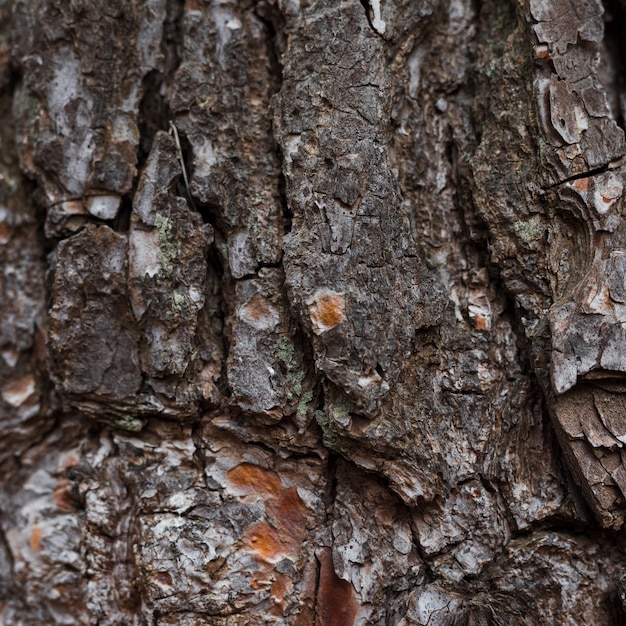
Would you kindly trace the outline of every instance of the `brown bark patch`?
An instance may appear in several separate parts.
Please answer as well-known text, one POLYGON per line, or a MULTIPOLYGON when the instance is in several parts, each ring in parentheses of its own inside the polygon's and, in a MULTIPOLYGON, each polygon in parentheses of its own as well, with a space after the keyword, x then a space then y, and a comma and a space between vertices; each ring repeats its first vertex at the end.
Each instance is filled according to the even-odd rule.
POLYGON ((335 572, 331 550, 326 548, 318 557, 320 563, 319 586, 317 601, 317 614, 319 618, 319 626, 353 626, 358 610, 358 606, 352 584, 348 581, 340 579, 335 572))
POLYGON ((30 542, 30 546, 33 551, 39 551, 41 548, 41 543, 43 535, 43 528, 36 526, 32 528, 30 542))
POLYGON ((257 293, 251 297, 249 301, 240 309, 240 316, 244 321, 257 328, 271 328, 275 326, 279 323, 279 313, 267 300, 257 293))
POLYGON ((282 609, 284 609, 285 603, 285 596, 292 587, 292 582, 290 578, 284 574, 276 573, 276 577, 271 587, 271 595, 278 606, 282 609))
POLYGON ((589 178, 582 178, 574 181, 574 187, 579 190, 582 191, 588 191, 589 189, 589 178))
POLYGON ((256 494, 276 497, 280 493, 282 486, 280 479, 274 472, 264 469, 259 466, 248 463, 241 463, 227 472, 226 477, 230 484, 245 494, 256 494))
POLYGON ((254 553, 263 561, 270 562, 274 562, 281 556, 285 554, 285 546, 278 532, 270 526, 267 522, 263 521, 254 524, 249 527, 244 536, 244 546, 250 551, 254 553))
POLYGON ((72 494, 70 481, 66 478, 60 478, 58 481, 53 493, 55 503, 58 509, 67 513, 75 511, 77 508, 75 499, 72 494))
POLYGON ((160 584, 168 586, 172 586, 173 585, 173 581, 171 575, 166 571, 161 571, 156 574, 156 578, 160 584))
POLYGON ((345 298, 344 294, 334 293, 330 292, 322 293, 318 292, 309 305, 309 310, 314 332, 319 335, 333 328, 342 322, 345 318, 345 298))
POLYGON ((285 530, 294 535, 299 535, 303 534, 305 530, 306 508, 295 487, 291 487, 284 490, 277 499, 272 499, 266 503, 266 510, 268 514, 278 521, 281 527, 285 530))
POLYGON ((4 244, 8 243, 11 239, 13 235, 14 229, 10 226, 4 223, 0 223, 0 244, 4 244))
POLYGON ((2 398, 9 404, 14 407, 22 406, 35 392, 35 382, 34 377, 30 374, 26 375, 11 381, 4 386, 2 390, 2 398))

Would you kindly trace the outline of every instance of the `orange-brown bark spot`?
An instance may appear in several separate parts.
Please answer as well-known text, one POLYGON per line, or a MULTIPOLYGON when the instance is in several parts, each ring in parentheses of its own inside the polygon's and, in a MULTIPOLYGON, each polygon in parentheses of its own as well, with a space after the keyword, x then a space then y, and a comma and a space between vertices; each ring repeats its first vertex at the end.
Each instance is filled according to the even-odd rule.
POLYGON ((274 579, 273 574, 273 570, 271 566, 263 562, 260 569, 254 573, 251 580, 250 585, 253 589, 258 589, 262 587, 270 587, 274 579))
POLYGON ((255 294, 244 306, 246 312, 253 320, 259 320, 268 317, 271 312, 268 302, 258 294, 255 294))
POLYGON ((256 494, 270 496, 275 496, 279 495, 282 485, 279 477, 273 472, 260 467, 260 466, 248 463, 243 463, 233 468, 227 472, 226 477, 229 482, 241 492, 245 494, 256 494))
POLYGON ((0 244, 6 244, 11 238, 13 234, 13 228, 5 223, 0 223, 0 244))
POLYGON ((43 535, 43 528, 36 526, 34 526, 31 531, 30 546, 33 551, 39 551, 41 548, 41 543, 43 535))
POLYGON ((574 181, 574 187, 579 190, 582 191, 588 191, 589 187, 589 178, 581 178, 574 181))
POLYGON ((317 599, 317 614, 320 619, 319 626, 353 626, 358 610, 358 605, 351 582, 340 579, 335 572, 332 557, 332 552, 328 547, 318 557, 320 563, 319 584, 317 599))
POLYGON ((74 453, 72 453, 67 455, 63 461, 62 466, 63 469, 67 469, 71 467, 73 467, 77 464, 79 460, 77 455, 74 453))
POLYGON ((71 492, 71 485, 67 478, 60 478, 58 481, 53 493, 56 506, 63 512, 71 512, 76 510, 76 502, 71 492))
POLYGON ((271 527, 267 522, 263 521, 254 524, 249 527, 244 535, 243 541, 246 548, 257 555, 262 561, 272 562, 278 559, 284 552, 284 546, 276 530, 271 527))
POLYGON ((294 554, 297 554, 306 532, 306 508, 295 487, 289 487, 282 492, 278 498, 267 501, 265 506, 266 512, 276 523, 280 530, 280 534, 284 541, 289 547, 289 551, 294 554))
POLYGON ((239 310, 239 315, 242 320, 254 327, 258 329, 262 329, 275 327, 280 322, 280 315, 278 309, 271 304, 268 300, 257 293, 250 298, 239 310))
POLYGON ((480 331, 484 330, 488 330, 488 324, 486 318, 477 315, 474 321, 475 329, 480 331))
POLYGON ((310 317, 313 324, 313 329, 316 334, 321 334, 335 327, 345 319, 345 294, 323 293, 315 296, 309 306, 310 317))
POLYGON ((271 587, 271 595, 276 603, 283 608, 285 603, 284 600, 285 596, 292 586, 292 582, 290 578, 284 574, 280 573, 275 573, 275 579, 271 587))

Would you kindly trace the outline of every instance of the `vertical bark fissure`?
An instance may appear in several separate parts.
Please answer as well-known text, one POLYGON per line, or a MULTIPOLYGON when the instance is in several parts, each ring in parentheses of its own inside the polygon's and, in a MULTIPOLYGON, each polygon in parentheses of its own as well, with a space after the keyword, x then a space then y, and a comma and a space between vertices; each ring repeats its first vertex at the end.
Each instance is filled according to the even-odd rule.
POLYGON ((607 50, 608 62, 599 70, 606 72, 602 77, 612 113, 614 118, 622 130, 626 130, 626 42, 623 35, 626 24, 626 7, 621 0, 604 0, 605 14, 605 34, 604 43, 607 50))

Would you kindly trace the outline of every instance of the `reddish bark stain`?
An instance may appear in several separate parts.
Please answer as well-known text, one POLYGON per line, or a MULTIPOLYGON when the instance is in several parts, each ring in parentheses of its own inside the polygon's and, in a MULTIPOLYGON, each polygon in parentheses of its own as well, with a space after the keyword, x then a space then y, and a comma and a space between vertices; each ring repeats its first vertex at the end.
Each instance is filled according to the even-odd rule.
POLYGON ((0 243, 7 243, 11 239, 13 232, 13 228, 5 223, 0 223, 0 243))
POLYGON ((255 320, 271 319, 273 317, 273 313, 267 300, 258 294, 255 294, 244 306, 245 311, 248 316, 255 320))
POLYGON ((575 181, 574 182, 574 187, 579 190, 582 191, 588 191, 589 187, 589 178, 582 178, 575 181))
POLYGON ((276 573, 274 582, 272 583, 271 590, 271 594, 275 602, 282 608, 284 608, 284 600, 285 596, 292 586, 292 582, 290 578, 284 574, 276 573))
POLYGON ((285 553, 283 543, 277 531, 270 526, 267 522, 263 521, 250 525, 244 535, 243 541, 246 548, 255 554, 263 561, 274 561, 285 553))
POLYGON ((318 326, 319 331, 324 331, 333 328, 343 321, 345 317, 345 297, 341 294, 324 294, 319 296, 311 306, 310 311, 312 321, 318 326))
POLYGON ((32 528, 30 542, 30 546, 33 551, 39 551, 41 548, 41 541, 43 536, 43 532, 42 528, 36 526, 32 528))
POLYGON ((481 316, 477 316, 475 319, 475 329, 480 331, 488 329, 488 324, 486 318, 485 318, 481 316))
POLYGON ((273 570, 271 566, 267 564, 263 564, 260 570, 256 571, 253 575, 250 582, 250 588, 257 590, 261 588, 266 588, 270 587, 273 581, 273 570))
POLYGON ((79 460, 77 455, 73 453, 67 456, 64 461, 62 465, 63 469, 67 469, 71 467, 73 467, 77 464, 79 460))
POLYGON ((330 549, 325 549, 318 557, 320 564, 319 583, 317 599, 317 614, 319 618, 319 626, 353 626, 358 610, 358 605, 351 582, 340 579, 335 572, 330 549))
POLYGON ((71 486, 69 480, 65 478, 60 478, 58 481, 53 493, 54 500, 57 507, 64 512, 72 512, 76 510, 76 503, 71 492, 71 486))
POLYGON ((297 491, 297 487, 291 487, 282 491, 279 497, 274 499, 269 499, 265 504, 266 512, 268 516, 280 530, 280 535, 285 545, 289 547, 289 553, 297 554, 306 533, 306 508, 297 491))
POLYGON ((250 463, 243 463, 228 471, 226 475, 227 480, 234 486, 245 493, 250 494, 257 494, 269 496, 278 496, 281 490, 282 486, 280 479, 275 473, 250 463))

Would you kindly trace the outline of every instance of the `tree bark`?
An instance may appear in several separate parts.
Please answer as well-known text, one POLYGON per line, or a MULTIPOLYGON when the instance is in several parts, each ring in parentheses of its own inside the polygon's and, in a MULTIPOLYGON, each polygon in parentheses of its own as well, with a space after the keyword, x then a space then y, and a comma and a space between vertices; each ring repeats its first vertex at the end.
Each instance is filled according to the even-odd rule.
POLYGON ((626 510, 626 225, 624 215, 626 87, 626 1, 616 0, 507 0, 0 0, 0 527, 0 625, 264 626, 623 624, 626 566, 623 532, 626 510))

